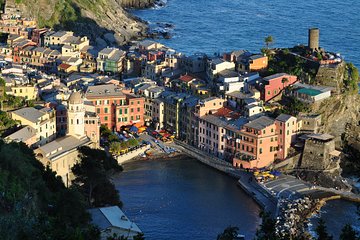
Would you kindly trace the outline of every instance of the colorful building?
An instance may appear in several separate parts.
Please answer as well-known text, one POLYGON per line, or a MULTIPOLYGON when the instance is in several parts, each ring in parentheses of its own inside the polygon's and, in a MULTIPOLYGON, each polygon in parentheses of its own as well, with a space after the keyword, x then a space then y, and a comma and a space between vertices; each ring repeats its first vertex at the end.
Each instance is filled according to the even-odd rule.
POLYGON ((291 145, 294 143, 299 129, 299 124, 296 118, 292 116, 284 114, 281 114, 275 119, 264 116, 258 118, 244 125, 240 132, 240 150, 233 160, 233 165, 242 168, 261 168, 269 166, 277 159, 283 160, 288 157, 291 145))
POLYGON ((144 98, 136 96, 130 93, 124 91, 117 86, 112 84, 107 84, 105 85, 89 86, 87 90, 85 95, 86 99, 92 102, 96 109, 96 113, 100 118, 101 124, 106 126, 111 129, 119 130, 123 126, 135 124, 138 126, 142 126, 144 123, 144 98))
POLYGON ((284 73, 279 73, 264 78, 260 80, 249 83, 250 92, 253 89, 260 91, 260 99, 266 102, 280 95, 283 89, 297 82, 297 77, 293 75, 291 75, 284 73))

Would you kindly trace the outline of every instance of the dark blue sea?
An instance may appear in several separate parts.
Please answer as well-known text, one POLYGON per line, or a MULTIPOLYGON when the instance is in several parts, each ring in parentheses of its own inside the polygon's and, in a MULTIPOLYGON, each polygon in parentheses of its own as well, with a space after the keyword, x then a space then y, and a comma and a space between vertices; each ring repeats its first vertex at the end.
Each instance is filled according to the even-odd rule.
POLYGON ((130 219, 136 222, 139 227, 145 234, 146 240, 182 240, 186 239, 201 240, 215 240, 218 234, 228 226, 237 226, 242 234, 246 235, 248 239, 253 239, 260 220, 258 216, 260 209, 251 198, 236 185, 236 180, 211 168, 200 163, 196 160, 186 157, 181 159, 159 160, 148 161, 144 160, 129 163, 124 166, 125 171, 113 180, 120 193, 120 197, 124 204, 123 209, 130 219))
POLYGON ((308 27, 320 27, 320 46, 330 51, 342 54, 346 60, 351 61, 359 67, 360 63, 359 53, 360 49, 360 1, 354 0, 339 1, 335 0, 315 0, 311 1, 297 0, 266 0, 168 0, 166 7, 149 10, 137 10, 132 13, 152 24, 159 22, 168 22, 175 25, 174 36, 171 40, 163 39, 159 41, 181 52, 188 54, 199 52, 204 52, 210 54, 239 49, 247 49, 255 52, 264 47, 264 38, 269 35, 273 35, 274 41, 273 47, 289 47, 299 44, 307 44, 308 27))

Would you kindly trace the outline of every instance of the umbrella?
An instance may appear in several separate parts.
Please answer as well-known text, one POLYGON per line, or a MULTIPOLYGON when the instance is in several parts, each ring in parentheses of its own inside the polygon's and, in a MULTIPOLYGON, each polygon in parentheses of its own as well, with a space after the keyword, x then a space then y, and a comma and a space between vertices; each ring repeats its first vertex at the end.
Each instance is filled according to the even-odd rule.
POLYGON ((138 129, 134 124, 129 130, 129 131, 134 133, 138 133, 138 129))

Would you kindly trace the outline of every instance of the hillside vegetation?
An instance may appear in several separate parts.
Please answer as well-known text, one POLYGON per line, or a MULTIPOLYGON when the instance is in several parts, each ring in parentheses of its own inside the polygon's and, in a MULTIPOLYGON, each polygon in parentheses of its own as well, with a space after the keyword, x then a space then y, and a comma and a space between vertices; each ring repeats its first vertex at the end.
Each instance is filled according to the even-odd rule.
POLYGON ((33 152, 22 143, 16 143, 6 144, 0 140, 0 238, 5 240, 20 239, 98 239, 99 235, 98 230, 89 224, 90 220, 90 216, 86 211, 86 202, 80 193, 74 189, 66 189, 60 178, 54 176, 56 174, 49 169, 45 169, 41 163, 35 159, 33 152))

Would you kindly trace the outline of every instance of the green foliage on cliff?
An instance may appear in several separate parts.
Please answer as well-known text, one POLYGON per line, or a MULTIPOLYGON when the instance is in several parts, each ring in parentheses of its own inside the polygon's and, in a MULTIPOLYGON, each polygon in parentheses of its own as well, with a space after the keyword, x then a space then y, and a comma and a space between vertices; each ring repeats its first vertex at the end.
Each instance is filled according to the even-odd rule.
POLYGON ((48 168, 45 169, 41 163, 35 159, 33 151, 22 143, 16 143, 6 144, 0 140, 0 233, 1 239, 53 239, 57 240, 74 239, 99 239, 99 232, 90 223, 90 217, 86 210, 86 203, 80 193, 75 189, 66 189, 60 178, 55 176, 55 173, 48 168))
POLYGON ((14 120, 10 118, 6 112, 0 111, 0 136, 2 132, 2 130, 3 130, 11 128, 17 125, 19 123, 14 120))
POLYGON ((297 76, 298 78, 303 80, 307 82, 310 82, 314 80, 316 75, 316 70, 312 67, 307 64, 305 60, 300 57, 290 53, 290 49, 282 49, 284 50, 277 51, 273 56, 269 57, 269 66, 268 71, 265 75, 269 75, 277 73, 286 73, 297 76))
POLYGON ((82 147, 79 149, 80 157, 80 162, 75 165, 72 169, 72 171, 76 177, 73 181, 73 186, 81 192, 85 197, 88 203, 89 207, 101 207, 111 205, 117 205, 121 207, 122 203, 119 198, 119 194, 114 185, 109 179, 110 175, 115 172, 121 172, 122 168, 114 158, 106 155, 105 151, 94 149, 87 147, 82 147))
POLYGON ((354 63, 347 63, 346 66, 346 68, 344 82, 346 89, 351 92, 356 93, 358 92, 359 74, 358 69, 352 64, 354 63))
POLYGON ((75 6, 70 0, 60 0, 62 1, 58 1, 55 5, 54 11, 50 18, 48 20, 44 19, 41 15, 38 18, 40 28, 46 26, 51 27, 56 27, 60 28, 60 27, 64 28, 69 27, 68 25, 75 22, 79 19, 80 12, 75 9, 76 4, 75 6))

